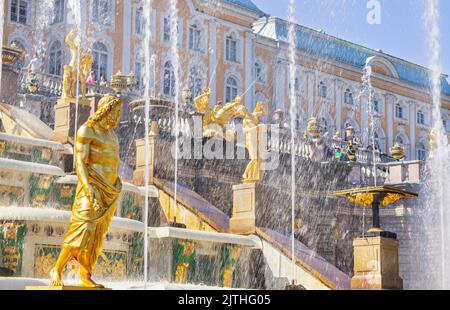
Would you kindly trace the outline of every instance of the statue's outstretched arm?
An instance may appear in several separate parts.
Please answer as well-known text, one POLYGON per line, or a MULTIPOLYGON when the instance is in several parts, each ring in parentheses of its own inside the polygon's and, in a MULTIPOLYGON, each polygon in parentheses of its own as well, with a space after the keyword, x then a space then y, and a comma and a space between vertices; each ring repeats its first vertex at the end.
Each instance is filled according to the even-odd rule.
POLYGON ((73 27, 71 31, 68 34, 65 39, 65 42, 71 49, 76 47, 74 41, 73 43, 73 39, 77 31, 76 27, 73 27))

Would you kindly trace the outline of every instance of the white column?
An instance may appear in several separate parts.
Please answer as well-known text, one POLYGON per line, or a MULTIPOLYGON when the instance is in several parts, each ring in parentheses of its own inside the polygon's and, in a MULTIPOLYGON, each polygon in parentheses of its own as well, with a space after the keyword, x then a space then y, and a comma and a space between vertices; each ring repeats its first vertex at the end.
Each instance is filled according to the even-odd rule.
POLYGON ((387 127, 387 149, 389 150, 393 145, 394 134, 393 130, 394 118, 394 104, 396 100, 395 96, 391 94, 386 94, 386 107, 387 127))
MULTIPOLYGON (((127 75, 131 71, 130 69, 131 63, 130 65, 131 59, 131 42, 132 32, 131 34, 133 20, 132 15, 132 6, 131 1, 125 1, 123 4, 123 38, 122 61, 122 72, 127 75)), ((149 48, 148 46, 144 48, 149 48)))
POLYGON ((307 113, 308 119, 312 117, 313 116, 314 102, 314 88, 315 76, 315 72, 313 71, 305 71, 308 82, 308 99, 307 97, 308 103, 308 108, 307 113))
POLYGON ((216 69, 217 63, 217 23, 216 19, 212 19, 210 24, 209 43, 209 80, 205 82, 207 83, 211 81, 210 89, 211 87, 211 94, 210 98, 211 102, 210 105, 215 105, 217 101, 216 85, 217 77, 217 67, 216 69))
POLYGON ((412 101, 410 102, 409 103, 409 111, 410 135, 409 133, 410 141, 410 154, 409 158, 412 160, 416 159, 416 155, 415 140, 416 140, 415 135, 415 129, 416 116, 415 118, 416 112, 416 103, 412 101))
POLYGON ((249 108, 253 107, 254 95, 254 59, 253 50, 254 52, 253 43, 253 33, 247 30, 245 33, 245 87, 244 91, 248 91, 245 95, 245 105, 249 108))
POLYGON ((341 131, 342 127, 342 119, 341 121, 342 115, 341 115, 343 96, 343 90, 344 84, 342 80, 340 79, 336 79, 336 108, 335 106, 336 112, 336 131, 341 131))

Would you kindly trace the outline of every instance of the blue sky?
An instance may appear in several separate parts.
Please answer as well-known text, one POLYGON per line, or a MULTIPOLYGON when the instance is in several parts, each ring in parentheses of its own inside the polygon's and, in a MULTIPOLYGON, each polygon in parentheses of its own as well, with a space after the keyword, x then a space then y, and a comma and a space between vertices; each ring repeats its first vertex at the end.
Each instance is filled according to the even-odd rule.
MULTIPOLYGON (((427 0, 379 0, 381 4, 381 23, 377 25, 369 25, 366 18, 368 11, 366 7, 367 0, 296 0, 297 16, 297 23, 316 29, 321 29, 329 34, 375 49, 380 49, 384 52, 424 66, 428 66, 428 55, 426 39, 427 32, 424 25, 423 14, 427 0)), ((441 59, 444 74, 450 74, 450 0, 439 0, 441 37, 441 59)), ((256 5, 267 14, 287 19, 288 6, 289 0, 252 0, 256 5)))

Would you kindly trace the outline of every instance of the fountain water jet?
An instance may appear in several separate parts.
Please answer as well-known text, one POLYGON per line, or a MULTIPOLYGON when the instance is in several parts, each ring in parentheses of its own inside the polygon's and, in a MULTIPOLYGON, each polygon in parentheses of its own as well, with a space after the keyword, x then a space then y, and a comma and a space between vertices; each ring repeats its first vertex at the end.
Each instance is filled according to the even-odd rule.
POLYGON ((438 0, 427 0, 425 12, 425 25, 428 32, 427 40, 430 57, 431 79, 430 77, 432 102, 434 107, 432 116, 434 125, 432 130, 434 137, 435 145, 430 145, 432 155, 428 164, 429 173, 427 181, 425 185, 427 197, 426 202, 425 219, 426 233, 430 234, 433 229, 436 225, 433 218, 433 213, 438 212, 440 231, 440 244, 441 270, 440 279, 433 279, 441 283, 427 283, 433 288, 449 289, 449 279, 447 258, 449 253, 449 248, 445 246, 449 239, 448 232, 445 225, 450 221, 449 214, 445 209, 450 201, 449 192, 445 190, 450 186, 448 176, 450 172, 448 163, 450 155, 447 135, 443 124, 441 112, 441 74, 442 70, 440 62, 440 36, 439 21, 438 0))
MULTIPOLYGON (((171 53, 171 60, 174 72, 174 85, 171 85, 174 89, 175 120, 174 128, 175 142, 174 146, 175 146, 173 154, 174 156, 174 203, 173 208, 174 224, 176 224, 176 208, 177 204, 178 184, 178 171, 179 133, 179 107, 180 91, 179 87, 180 79, 180 60, 178 47, 179 43, 178 9, 177 6, 178 0, 170 0, 170 8, 171 40, 170 55, 171 53)), ((169 90, 172 92, 172 89, 169 90)))
POLYGON ((290 75, 289 73, 290 83, 290 115, 291 143, 291 234, 292 264, 292 284, 295 284, 296 275, 295 246, 295 209, 296 177, 295 173, 296 169, 295 136, 295 122, 297 118, 296 107, 297 102, 296 97, 296 76, 297 72, 296 59, 296 33, 295 2, 294 0, 290 0, 289 3, 288 13, 289 29, 288 37, 289 43, 289 67, 290 75))
POLYGON ((144 4, 145 36, 144 40, 145 60, 145 72, 144 76, 145 92, 145 144, 145 165, 144 180, 145 184, 144 211, 144 289, 147 289, 148 275, 148 227, 149 205, 149 171, 150 167, 149 156, 150 149, 149 132, 150 102, 150 84, 151 64, 154 60, 150 53, 150 41, 152 33, 151 30, 151 0, 144 0, 144 4))
POLYGON ((49 25, 53 22, 52 19, 54 16, 54 0, 43 0, 39 7, 40 12, 37 16, 35 36, 35 50, 37 57, 42 59, 45 55, 46 42, 46 38, 44 34, 48 29, 49 25))
MULTIPOLYGON (((3 49, 3 38, 4 20, 4 5, 5 1, 0 1, 0 48, 3 49)), ((2 78, 3 62, 1 57, 0 60, 0 92, 1 94, 2 84, 2 78)))

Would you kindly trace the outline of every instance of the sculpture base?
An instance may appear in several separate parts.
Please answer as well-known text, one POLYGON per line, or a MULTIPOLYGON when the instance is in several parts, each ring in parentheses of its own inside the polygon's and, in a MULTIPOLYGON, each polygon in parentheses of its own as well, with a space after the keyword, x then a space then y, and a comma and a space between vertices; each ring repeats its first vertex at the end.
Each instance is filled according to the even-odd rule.
POLYGON ((354 256, 354 272, 355 276, 351 279, 351 288, 354 290, 380 290, 384 289, 399 290, 403 289, 403 281, 399 275, 398 242, 395 238, 387 238, 382 236, 362 237, 353 240, 354 256))
POLYGON ((81 97, 78 102, 78 111, 76 105, 76 98, 65 98, 63 99, 59 99, 55 107, 55 129, 52 136, 52 140, 61 143, 74 143, 73 139, 75 135, 75 128, 80 128, 82 124, 86 122, 89 117, 91 113, 91 109, 90 100, 85 98, 81 99, 81 97), (76 118, 75 116, 76 112, 78 112, 77 125, 75 123, 76 118))
POLYGON ((255 198, 256 186, 255 182, 233 186, 233 214, 230 220, 230 233, 236 234, 247 235, 254 234, 256 231, 256 212, 255 214, 256 206, 255 198))
POLYGON ((113 289, 109 288, 90 288, 78 286, 26 286, 25 289, 31 291, 31 290, 38 291, 77 291, 81 290, 92 291, 110 291, 113 289))

